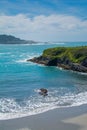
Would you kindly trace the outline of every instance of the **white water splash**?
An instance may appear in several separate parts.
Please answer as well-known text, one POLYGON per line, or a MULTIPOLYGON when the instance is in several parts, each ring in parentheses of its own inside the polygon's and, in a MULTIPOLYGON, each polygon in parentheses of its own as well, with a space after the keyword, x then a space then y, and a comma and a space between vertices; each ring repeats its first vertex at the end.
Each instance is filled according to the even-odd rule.
MULTIPOLYGON (((24 105, 22 105, 19 103, 15 101, 17 100, 13 99, 9 99, 3 98, 5 99, 0 99, 0 120, 10 119, 13 118, 17 118, 31 115, 35 115, 36 114, 45 112, 49 110, 57 108, 66 107, 78 106, 83 104, 87 104, 87 92, 76 94, 69 93, 64 96, 53 96, 53 92, 49 92, 49 95, 48 96, 44 98, 43 96, 38 95, 38 97, 31 97, 28 99, 24 101, 23 102, 24 105)), ((56 90, 55 93, 58 93, 56 90)), ((38 92, 38 90, 35 91, 38 92)))

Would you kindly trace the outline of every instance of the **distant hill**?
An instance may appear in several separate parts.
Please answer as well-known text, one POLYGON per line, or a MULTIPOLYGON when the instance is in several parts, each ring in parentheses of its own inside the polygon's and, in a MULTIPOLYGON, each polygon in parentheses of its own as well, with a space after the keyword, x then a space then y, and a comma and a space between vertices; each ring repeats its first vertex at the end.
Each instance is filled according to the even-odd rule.
POLYGON ((29 41, 20 39, 21 38, 17 38, 11 35, 0 35, 0 44, 32 44, 37 42, 30 40, 29 41))

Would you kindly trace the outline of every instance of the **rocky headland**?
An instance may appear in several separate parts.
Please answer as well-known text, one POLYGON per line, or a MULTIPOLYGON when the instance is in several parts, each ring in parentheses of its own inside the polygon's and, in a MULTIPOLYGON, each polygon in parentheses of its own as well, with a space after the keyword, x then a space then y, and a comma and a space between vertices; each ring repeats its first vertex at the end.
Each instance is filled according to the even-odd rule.
POLYGON ((82 46, 84 47, 61 47, 51 48, 44 50, 42 55, 38 57, 34 57, 33 59, 26 60, 29 61, 34 62, 39 64, 43 64, 47 66, 55 66, 62 67, 64 69, 76 71, 81 72, 87 73, 87 46, 82 46))

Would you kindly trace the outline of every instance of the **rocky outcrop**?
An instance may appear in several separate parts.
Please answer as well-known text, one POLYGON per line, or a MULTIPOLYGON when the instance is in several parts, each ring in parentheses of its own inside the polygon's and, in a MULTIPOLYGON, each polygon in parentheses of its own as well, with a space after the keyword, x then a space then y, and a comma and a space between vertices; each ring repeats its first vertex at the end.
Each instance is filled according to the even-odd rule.
POLYGON ((52 59, 54 60, 47 58, 45 58, 41 56, 39 57, 36 58, 36 57, 32 59, 26 61, 31 61, 39 64, 43 64, 47 66, 56 66, 60 67, 64 69, 76 71, 80 72, 84 72, 87 73, 87 62, 86 64, 87 59, 80 64, 76 63, 73 63, 67 59, 66 60, 60 59, 52 59))
POLYGON ((81 65, 87 67, 87 58, 85 58, 81 63, 81 65))
POLYGON ((32 59, 26 60, 29 61, 34 62, 35 63, 47 65, 48 61, 49 63, 49 58, 48 58, 41 56, 39 57, 35 57, 32 59))
POLYGON ((49 95, 48 94, 48 90, 44 88, 41 88, 39 94, 45 96, 49 95))
MULTIPOLYGON (((47 66, 55 66, 62 67, 64 69, 76 71, 81 72, 87 73, 87 57, 86 55, 84 59, 84 53, 82 49, 85 49, 80 47, 80 49, 81 51, 76 50, 78 49, 77 47, 75 52, 75 48, 73 49, 74 48, 70 48, 67 52, 67 48, 65 48, 65 52, 63 49, 59 48, 61 49, 57 49, 59 50, 55 49, 56 50, 58 51, 56 51, 52 50, 52 49, 44 51, 45 52, 41 55, 43 56, 36 57, 32 59, 26 60, 29 61, 34 62, 39 64, 43 64, 47 66), (60 54, 61 50, 63 50, 63 52, 61 54, 63 56, 60 56, 60 54), (49 53, 51 52, 49 51, 54 51, 54 52, 49 53), (72 49, 74 50, 72 54, 72 49), (67 53, 65 53, 66 50, 67 53), (77 54, 78 51, 78 56, 77 54), (72 59, 71 57, 72 55, 72 59)), ((87 50, 85 50, 85 54, 87 55, 87 50)))

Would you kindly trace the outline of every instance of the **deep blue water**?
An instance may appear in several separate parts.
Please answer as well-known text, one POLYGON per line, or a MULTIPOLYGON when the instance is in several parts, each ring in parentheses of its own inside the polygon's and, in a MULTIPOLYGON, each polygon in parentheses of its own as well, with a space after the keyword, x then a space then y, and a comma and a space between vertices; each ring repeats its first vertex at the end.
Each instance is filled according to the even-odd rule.
POLYGON ((80 43, 76 43, 72 42, 74 43, 47 44, 27 45, 16 45, 18 44, 12 45, 0 45, 0 119, 14 118, 19 117, 35 114, 43 112, 51 109, 63 107, 70 107, 85 104, 87 103, 87 74, 78 73, 70 71, 62 70, 61 68, 53 67, 48 67, 29 62, 25 61, 28 59, 37 56, 41 55, 44 49, 52 47, 63 46, 79 46, 87 45, 87 42, 80 43), (38 90, 41 88, 47 88, 49 92, 47 97, 44 97, 38 94, 38 90))

